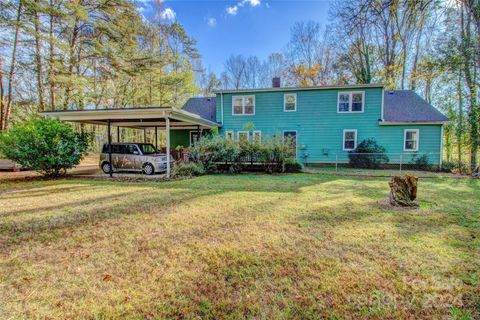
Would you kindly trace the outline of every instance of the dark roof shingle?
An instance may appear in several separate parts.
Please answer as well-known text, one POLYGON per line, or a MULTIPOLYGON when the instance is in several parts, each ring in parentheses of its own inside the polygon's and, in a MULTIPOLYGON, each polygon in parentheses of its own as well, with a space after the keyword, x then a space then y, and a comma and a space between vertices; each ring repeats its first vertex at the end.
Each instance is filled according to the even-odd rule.
POLYGON ((216 122, 216 97, 195 97, 190 99, 183 105, 182 109, 188 112, 198 115, 204 119, 211 121, 216 122))
POLYGON ((389 91, 385 90, 384 95, 384 121, 391 122, 410 122, 414 123, 421 122, 446 122, 450 120, 439 111, 413 91, 411 90, 401 90, 389 91))

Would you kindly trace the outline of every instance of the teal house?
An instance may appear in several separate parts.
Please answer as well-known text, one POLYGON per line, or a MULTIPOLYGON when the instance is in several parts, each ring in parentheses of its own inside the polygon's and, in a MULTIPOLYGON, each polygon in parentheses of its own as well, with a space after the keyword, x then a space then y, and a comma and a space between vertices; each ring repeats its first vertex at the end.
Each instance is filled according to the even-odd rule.
MULTIPOLYGON (((301 88, 279 87, 279 79, 274 79, 272 88, 258 89, 224 90, 217 91, 215 98, 191 98, 183 109, 218 123, 220 133, 231 139, 264 139, 274 135, 291 136, 296 142, 296 155, 298 160, 305 164, 318 164, 338 162, 348 162, 348 154, 364 139, 373 138, 385 149, 391 163, 406 163, 416 156, 427 155, 432 164, 441 165, 442 150, 443 125, 450 120, 411 90, 388 91, 381 85, 364 85, 305 87, 301 88)), ((192 131, 189 138, 192 142, 196 133, 192 131)))

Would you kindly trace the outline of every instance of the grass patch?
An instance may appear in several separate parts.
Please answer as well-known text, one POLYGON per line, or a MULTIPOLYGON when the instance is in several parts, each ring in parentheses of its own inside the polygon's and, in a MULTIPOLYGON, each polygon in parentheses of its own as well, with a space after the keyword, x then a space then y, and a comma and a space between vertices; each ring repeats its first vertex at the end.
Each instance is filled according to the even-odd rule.
POLYGON ((183 318, 225 319, 242 318, 433 318, 469 319, 479 317, 480 223, 480 181, 444 178, 419 179, 419 209, 402 211, 385 206, 389 179, 378 177, 356 177, 313 174, 289 175, 216 175, 166 183, 146 182, 118 182, 78 180, 3 182, 0 187, 0 314, 2 318, 183 318))

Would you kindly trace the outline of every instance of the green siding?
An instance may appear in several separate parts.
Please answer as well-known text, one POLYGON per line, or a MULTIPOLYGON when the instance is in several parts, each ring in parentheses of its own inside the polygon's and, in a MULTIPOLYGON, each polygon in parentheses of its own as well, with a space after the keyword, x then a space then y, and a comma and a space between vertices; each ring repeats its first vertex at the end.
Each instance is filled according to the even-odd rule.
MULTIPOLYGON (((189 147, 190 145, 190 132, 192 131, 196 132, 196 129, 186 129, 184 130, 171 130, 170 133, 170 143, 172 148, 174 148, 178 146, 189 147)), ((201 129, 201 135, 206 135, 209 131, 210 130, 205 130, 201 129)))
MULTIPOLYGON (((263 138, 276 134, 281 134, 286 130, 296 130, 298 142, 298 160, 305 161, 304 155, 308 153, 307 162, 312 163, 326 163, 335 161, 337 156, 340 161, 347 162, 347 152, 343 151, 343 129, 357 129, 357 144, 366 138, 375 138, 379 144, 385 147, 388 153, 396 153, 389 156, 392 163, 399 162, 401 152, 404 161, 410 161, 409 156, 412 152, 403 152, 404 128, 410 128, 419 129, 420 140, 418 153, 436 153, 429 156, 432 163, 440 163, 441 125, 380 126, 378 122, 381 117, 382 93, 382 88, 354 89, 354 91, 365 91, 364 113, 337 113, 337 100, 338 92, 350 90, 328 89, 288 92, 297 94, 297 112, 283 112, 283 106, 284 92, 279 91, 269 92, 257 92, 236 94, 228 93, 223 93, 223 126, 220 131, 233 130, 235 135, 238 130, 245 130, 246 123, 253 123, 256 130, 260 130, 263 138), (255 115, 248 115, 236 116, 232 115, 232 95, 255 95, 255 115)), ((217 121, 221 123, 221 95, 217 94, 217 121)))
POLYGON ((172 148, 174 148, 178 146, 189 147, 190 143, 190 141, 189 134, 190 130, 171 130, 170 133, 170 144, 172 148))

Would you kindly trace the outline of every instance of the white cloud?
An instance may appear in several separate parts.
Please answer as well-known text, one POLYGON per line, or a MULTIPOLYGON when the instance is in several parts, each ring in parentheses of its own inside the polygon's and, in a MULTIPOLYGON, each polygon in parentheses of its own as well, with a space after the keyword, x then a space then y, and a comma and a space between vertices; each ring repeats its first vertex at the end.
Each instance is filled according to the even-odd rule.
POLYGON ((236 5, 232 7, 227 7, 227 9, 226 9, 228 14, 232 15, 236 15, 238 11, 238 6, 236 5))
POLYGON ((174 12, 171 8, 165 8, 160 14, 161 19, 168 20, 170 21, 175 20, 176 16, 175 10, 174 12))
POLYGON ((217 23, 217 20, 216 19, 212 17, 213 18, 208 18, 207 22, 208 26, 213 27, 215 27, 217 23))
POLYGON ((249 3, 250 5, 250 6, 254 7, 260 5, 261 1, 259 0, 245 0, 241 2, 245 3, 249 3))
POLYGON ((231 15, 235 15, 238 13, 238 9, 241 7, 243 7, 246 5, 253 7, 259 6, 261 4, 261 0, 243 0, 239 2, 236 5, 229 7, 226 8, 227 13, 231 15))

